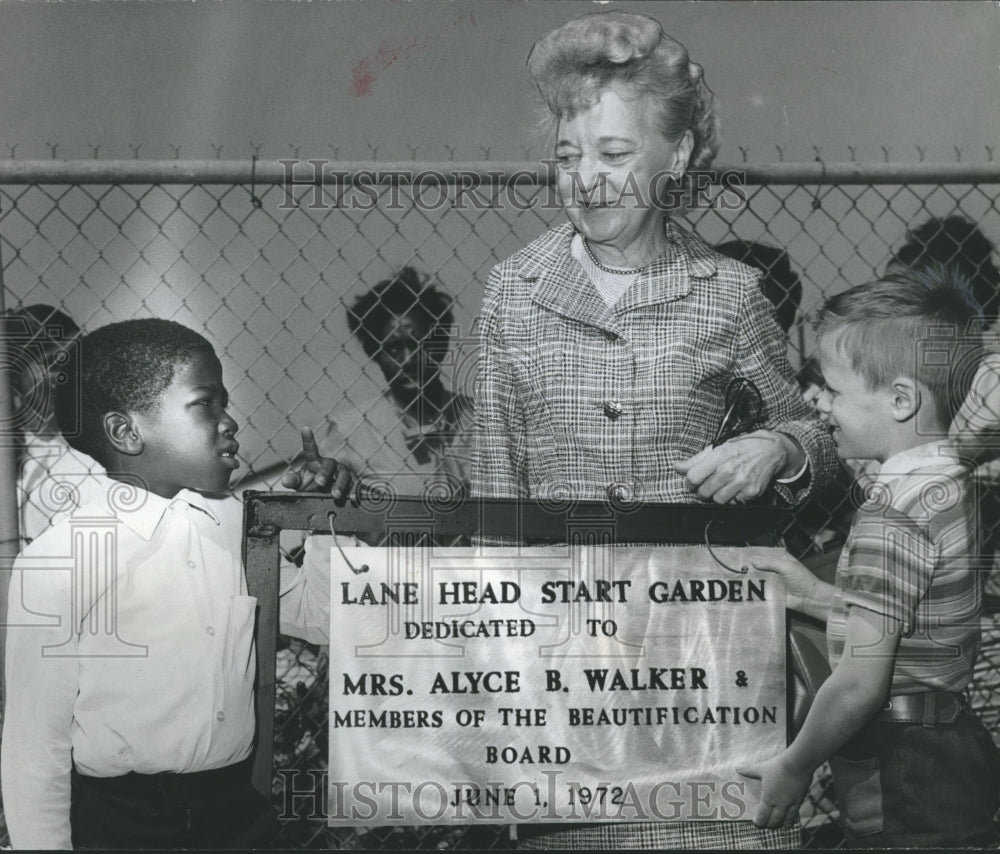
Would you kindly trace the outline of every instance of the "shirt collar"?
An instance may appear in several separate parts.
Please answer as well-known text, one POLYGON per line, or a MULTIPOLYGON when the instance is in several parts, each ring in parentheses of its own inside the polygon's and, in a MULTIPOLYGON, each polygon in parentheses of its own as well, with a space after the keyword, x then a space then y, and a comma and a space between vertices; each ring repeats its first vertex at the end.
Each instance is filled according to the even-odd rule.
POLYGON ((131 484, 108 478, 106 491, 108 510, 123 524, 136 534, 147 541, 151 539, 168 509, 175 506, 191 506, 204 513, 217 525, 221 524, 219 517, 212 507, 212 498, 192 490, 182 489, 172 498, 166 498, 131 484))
POLYGON ((879 469, 878 478, 891 478, 908 475, 930 464, 940 464, 943 460, 957 465, 961 462, 952 444, 946 439, 940 439, 913 447, 900 452, 886 459, 879 469))
POLYGON ((563 316, 604 329, 618 330, 617 315, 646 306, 673 301, 690 293, 692 278, 709 278, 717 272, 714 252, 698 238, 666 218, 665 232, 674 249, 661 256, 639 274, 637 279, 613 308, 608 307, 571 253, 570 244, 576 229, 568 223, 561 224, 524 248, 517 256, 518 273, 524 278, 538 281, 531 297, 534 302, 563 316))

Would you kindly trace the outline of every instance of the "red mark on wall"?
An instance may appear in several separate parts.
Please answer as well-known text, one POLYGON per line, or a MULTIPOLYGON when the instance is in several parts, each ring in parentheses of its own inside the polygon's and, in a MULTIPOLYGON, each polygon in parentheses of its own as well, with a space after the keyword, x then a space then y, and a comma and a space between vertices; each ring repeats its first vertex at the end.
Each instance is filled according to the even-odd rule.
MULTIPOLYGON (((416 53, 426 49, 447 34, 448 30, 435 35, 413 36, 405 38, 387 39, 380 42, 376 50, 362 58, 352 66, 351 74, 352 78, 348 94, 355 97, 366 97, 372 94, 374 86, 381 74, 398 62, 406 62, 416 53)), ((451 23, 450 32, 465 25, 476 26, 474 13, 461 16, 451 23)))

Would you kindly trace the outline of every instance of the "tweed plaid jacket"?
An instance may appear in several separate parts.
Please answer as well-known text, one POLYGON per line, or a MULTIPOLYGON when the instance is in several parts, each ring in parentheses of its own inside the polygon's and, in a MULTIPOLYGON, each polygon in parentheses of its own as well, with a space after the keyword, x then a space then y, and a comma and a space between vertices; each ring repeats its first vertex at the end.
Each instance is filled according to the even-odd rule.
POLYGON ((765 427, 795 437, 808 455, 812 474, 805 488, 784 497, 796 500, 833 478, 837 463, 832 439, 800 395, 785 353, 786 341, 759 287, 759 272, 716 253, 701 240, 668 219, 665 228, 673 249, 648 267, 614 307, 608 307, 569 250, 574 228, 569 223, 553 228, 494 268, 486 285, 480 331, 480 360, 476 393, 477 444, 472 474, 472 494, 491 497, 607 499, 678 502, 700 502, 672 466, 708 446, 723 416, 725 388, 733 375, 748 378, 758 386, 766 408, 765 427))

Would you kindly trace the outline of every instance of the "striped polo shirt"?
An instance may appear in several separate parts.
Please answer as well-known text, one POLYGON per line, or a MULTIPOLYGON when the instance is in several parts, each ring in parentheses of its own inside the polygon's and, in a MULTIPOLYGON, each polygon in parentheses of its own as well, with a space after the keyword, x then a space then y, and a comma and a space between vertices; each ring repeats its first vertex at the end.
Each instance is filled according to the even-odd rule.
POLYGON ((888 459, 865 491, 865 501, 858 511, 837 565, 835 594, 826 627, 830 662, 835 667, 844 654, 847 616, 852 605, 897 619, 903 629, 893 669, 891 693, 895 695, 932 690, 960 692, 971 679, 973 662, 980 642, 981 587, 975 548, 975 506, 972 500, 969 467, 960 461, 942 440, 911 448, 888 459))

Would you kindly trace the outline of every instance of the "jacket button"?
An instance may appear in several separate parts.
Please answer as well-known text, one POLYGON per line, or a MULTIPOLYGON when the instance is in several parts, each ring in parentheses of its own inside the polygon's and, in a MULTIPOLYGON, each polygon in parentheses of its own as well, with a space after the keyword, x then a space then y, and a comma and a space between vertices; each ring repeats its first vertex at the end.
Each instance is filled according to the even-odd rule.
POLYGON ((612 420, 615 420, 623 414, 623 406, 617 401, 608 401, 603 404, 603 412, 606 417, 612 420))
POLYGON ((612 501, 625 502, 629 500, 631 496, 631 491, 625 484, 611 484, 607 489, 607 495, 612 501))

